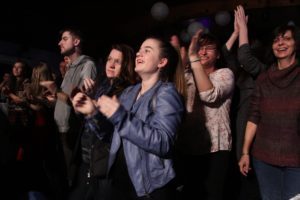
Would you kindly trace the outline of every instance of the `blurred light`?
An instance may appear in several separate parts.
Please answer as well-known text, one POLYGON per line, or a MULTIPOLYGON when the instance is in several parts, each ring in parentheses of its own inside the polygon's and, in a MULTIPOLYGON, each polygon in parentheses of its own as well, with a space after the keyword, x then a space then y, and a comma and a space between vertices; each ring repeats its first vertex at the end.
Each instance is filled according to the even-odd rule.
POLYGON ((188 34, 192 37, 198 30, 203 29, 204 29, 204 27, 202 23, 195 21, 190 24, 189 25, 187 29, 188 34))
POLYGON ((231 18, 229 12, 225 11, 222 11, 218 12, 215 16, 215 20, 217 24, 221 26, 225 26, 230 22, 231 18))
POLYGON ((183 30, 182 32, 181 30, 180 37, 182 41, 187 43, 188 42, 190 41, 190 37, 189 33, 185 30, 183 30))
POLYGON ((208 29, 210 29, 213 23, 210 17, 203 17, 199 19, 199 21, 202 25, 208 29))
POLYGON ((286 24, 290 26, 295 26, 295 22, 292 20, 291 20, 286 24))
POLYGON ((162 20, 166 18, 169 13, 169 9, 167 5, 163 2, 158 2, 154 4, 151 9, 151 14, 154 19, 158 20, 162 20))

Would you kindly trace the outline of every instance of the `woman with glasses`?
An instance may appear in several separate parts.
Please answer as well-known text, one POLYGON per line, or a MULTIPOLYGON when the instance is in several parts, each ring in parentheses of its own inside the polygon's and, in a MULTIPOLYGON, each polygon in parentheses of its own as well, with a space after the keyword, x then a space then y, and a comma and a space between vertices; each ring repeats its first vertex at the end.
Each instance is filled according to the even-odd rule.
POLYGON ((204 34, 202 30, 201 30, 195 34, 191 41, 188 52, 189 59, 194 79, 194 83, 197 89, 195 95, 199 95, 199 105, 197 108, 199 117, 196 123, 200 123, 203 129, 199 129, 199 134, 208 139, 199 146, 199 153, 192 157, 193 166, 197 166, 190 176, 190 179, 198 179, 193 181, 189 179, 189 182, 200 182, 204 185, 192 186, 197 195, 204 199, 208 199, 221 200, 223 195, 223 190, 227 173, 232 140, 231 138, 230 121, 230 109, 234 86, 234 76, 231 70, 227 68, 219 68, 218 61, 220 57, 219 44, 218 40, 211 34, 204 34))

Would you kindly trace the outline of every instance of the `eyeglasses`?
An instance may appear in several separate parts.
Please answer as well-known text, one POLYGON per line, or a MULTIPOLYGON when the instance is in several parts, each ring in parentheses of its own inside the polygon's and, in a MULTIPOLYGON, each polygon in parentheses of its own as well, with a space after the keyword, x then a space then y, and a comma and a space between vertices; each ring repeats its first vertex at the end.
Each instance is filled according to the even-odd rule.
POLYGON ((211 52, 215 50, 216 50, 216 46, 201 46, 199 49, 199 51, 204 51, 205 50, 209 52, 211 52))
POLYGON ((280 41, 281 39, 283 42, 287 42, 293 39, 293 37, 285 36, 280 36, 276 37, 273 41, 273 43, 276 43, 280 41))

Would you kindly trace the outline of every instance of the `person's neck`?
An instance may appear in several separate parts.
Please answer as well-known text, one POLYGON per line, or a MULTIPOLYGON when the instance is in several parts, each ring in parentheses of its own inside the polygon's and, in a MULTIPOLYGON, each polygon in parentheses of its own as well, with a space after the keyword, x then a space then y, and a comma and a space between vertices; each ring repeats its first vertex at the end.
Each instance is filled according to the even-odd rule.
POLYGON ((291 57, 282 59, 278 59, 277 66, 278 64, 278 68, 279 70, 287 68, 296 62, 296 60, 295 56, 293 56, 291 57))
POLYGON ((204 69, 207 75, 208 75, 215 71, 216 67, 214 66, 208 66, 210 67, 205 67, 204 69))
POLYGON ((159 77, 157 76, 151 76, 147 78, 146 77, 142 78, 140 93, 142 95, 156 84, 159 79, 159 77))
POLYGON ((79 54, 77 52, 73 53, 73 54, 68 56, 70 59, 70 63, 72 63, 80 56, 82 55, 80 54, 79 54))

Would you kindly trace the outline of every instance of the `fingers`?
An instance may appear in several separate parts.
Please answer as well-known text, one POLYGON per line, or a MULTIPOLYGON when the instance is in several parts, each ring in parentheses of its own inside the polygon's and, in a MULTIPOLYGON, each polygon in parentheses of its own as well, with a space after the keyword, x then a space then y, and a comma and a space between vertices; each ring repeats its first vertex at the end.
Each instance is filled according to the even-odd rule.
POLYGON ((196 55, 197 54, 196 50, 197 52, 197 46, 198 36, 199 38, 198 34, 195 34, 191 39, 191 40, 188 52, 189 56, 193 55, 194 54, 196 55))
POLYGON ((114 114, 120 105, 116 96, 114 95, 113 97, 109 97, 105 95, 102 95, 97 101, 97 107, 98 107, 100 112, 104 115, 109 118, 110 117, 114 114))
POLYGON ((86 103, 87 97, 88 96, 84 95, 75 103, 75 107, 81 107, 86 103))
POLYGON ((173 47, 177 49, 181 48, 180 47, 180 44, 179 39, 177 35, 172 35, 170 39, 170 42, 173 47))
POLYGON ((239 25, 237 17, 237 12, 238 11, 234 10, 234 31, 239 32, 239 25))
POLYGON ((87 99, 87 97, 84 93, 80 92, 78 92, 73 98, 72 103, 74 108, 78 107, 82 107, 85 103, 87 99))
POLYGON ((84 86, 83 84, 84 88, 83 86, 83 91, 88 93, 92 91, 94 89, 95 83, 92 79, 88 78, 85 78, 83 82, 84 86))
POLYGON ((249 175, 248 174, 251 169, 249 166, 244 166, 241 171, 241 173, 245 176, 249 175))
POLYGON ((238 164, 239 166, 240 172, 245 176, 247 176, 248 173, 250 169, 251 171, 250 165, 250 161, 248 156, 242 156, 238 164))
POLYGON ((244 8, 240 5, 238 6, 237 7, 236 11, 238 19, 245 21, 246 21, 246 18, 244 8))
POLYGON ((48 91, 52 94, 54 94, 56 90, 57 87, 54 81, 41 81, 39 84, 44 87, 47 88, 48 91))
POLYGON ((40 84, 41 86, 48 87, 55 82, 51 81, 41 81, 40 84))
POLYGON ((240 11, 242 15, 245 15, 245 12, 243 6, 240 5, 238 6, 240 11))
POLYGON ((114 102, 118 102, 117 96, 115 94, 112 98, 112 99, 114 102))
POLYGON ((56 100, 56 98, 52 95, 48 96, 46 96, 46 99, 50 102, 55 102, 56 100))
POLYGON ((76 87, 74 88, 73 89, 71 92, 70 97, 72 100, 76 95, 78 93, 82 91, 77 87, 76 87))

